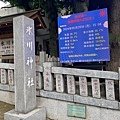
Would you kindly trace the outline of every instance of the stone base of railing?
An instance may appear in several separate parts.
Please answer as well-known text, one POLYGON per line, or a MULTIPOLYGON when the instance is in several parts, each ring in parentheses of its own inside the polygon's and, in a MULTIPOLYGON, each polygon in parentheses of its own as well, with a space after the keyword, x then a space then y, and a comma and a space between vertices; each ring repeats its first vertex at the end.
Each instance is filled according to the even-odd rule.
MULTIPOLYGON (((88 97, 88 96, 86 97, 75 94, 75 95, 65 93, 61 93, 53 91, 51 92, 52 91, 38 90, 36 92, 37 97, 41 97, 53 99, 63 101, 82 104, 93 106, 104 108, 111 109, 120 110, 120 103, 116 100, 109 100, 101 98, 100 99, 92 97, 88 97)), ((0 90, 3 91, 14 92, 14 86, 2 84, 0 84, 0 90)))
POLYGON ((20 114, 19 112, 19 115, 16 111, 15 113, 15 110, 12 110, 4 114, 4 120, 46 120, 46 112, 45 108, 38 108, 26 114, 20 114))
POLYGON ((77 95, 72 95, 63 93, 53 92, 48 91, 40 90, 40 96, 43 97, 54 99, 59 100, 70 102, 78 103, 88 105, 99 107, 112 109, 119 110, 120 106, 118 101, 113 101, 100 98, 102 99, 100 99, 89 97, 85 97, 77 95))
POLYGON ((12 92, 14 92, 15 87, 11 85, 5 84, 0 84, 0 90, 12 92))

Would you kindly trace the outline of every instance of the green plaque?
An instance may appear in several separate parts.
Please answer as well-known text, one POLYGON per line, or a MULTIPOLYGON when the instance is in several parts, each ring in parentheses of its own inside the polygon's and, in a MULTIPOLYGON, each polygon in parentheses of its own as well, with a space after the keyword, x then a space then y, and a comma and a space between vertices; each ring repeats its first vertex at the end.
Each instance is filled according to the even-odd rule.
POLYGON ((84 105, 72 105, 68 104, 67 109, 67 113, 69 117, 73 117, 84 118, 85 120, 86 116, 86 106, 84 105))

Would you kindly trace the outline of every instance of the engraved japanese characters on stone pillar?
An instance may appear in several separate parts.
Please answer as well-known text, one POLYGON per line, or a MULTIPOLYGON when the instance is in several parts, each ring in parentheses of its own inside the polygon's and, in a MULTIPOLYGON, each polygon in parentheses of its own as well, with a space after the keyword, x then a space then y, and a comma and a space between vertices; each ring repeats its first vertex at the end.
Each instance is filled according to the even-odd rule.
POLYGON ((7 73, 6 69, 1 69, 1 82, 2 84, 6 84, 7 82, 7 73))
POLYGON ((42 89, 43 86, 42 82, 43 84, 42 76, 40 72, 36 72, 36 89, 42 89))
POLYGON ((100 83, 98 78, 91 78, 92 86, 92 93, 93 97, 100 98, 100 83))
POLYGON ((83 96, 88 96, 88 91, 87 82, 87 78, 85 77, 79 77, 79 81, 80 89, 80 95, 83 96))
POLYGON ((111 100, 115 100, 115 93, 114 84, 114 80, 106 80, 108 79, 105 80, 106 86, 106 99, 111 100))
POLYGON ((22 113, 26 113, 36 108, 36 76, 35 59, 35 46, 34 21, 31 19, 24 16, 21 16, 14 18, 13 22, 14 30, 14 39, 15 53, 14 57, 15 63, 15 100, 15 110, 18 112, 22 113))
POLYGON ((56 91, 59 92, 64 92, 64 82, 63 75, 61 74, 56 74, 56 91))
POLYGON ((76 90, 75 92, 75 80, 74 76, 70 75, 67 75, 67 83, 68 93, 71 94, 75 94, 76 90))
POLYGON ((8 70, 8 81, 9 85, 14 85, 14 71, 12 70, 8 70))
POLYGON ((53 91, 54 87, 54 80, 52 74, 51 69, 54 64, 53 62, 46 62, 44 63, 43 64, 44 70, 43 74, 44 82, 44 90, 53 91))

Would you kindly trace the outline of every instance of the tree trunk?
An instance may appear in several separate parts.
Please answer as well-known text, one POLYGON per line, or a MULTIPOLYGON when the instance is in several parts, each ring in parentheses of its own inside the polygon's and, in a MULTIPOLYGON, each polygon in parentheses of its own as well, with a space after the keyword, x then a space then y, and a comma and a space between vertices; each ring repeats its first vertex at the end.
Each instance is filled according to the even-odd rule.
POLYGON ((88 9, 85 2, 76 1, 75 3, 74 1, 74 10, 73 8, 74 12, 74 13, 85 12, 83 11, 88 11, 88 9))
POLYGON ((119 35, 120 33, 120 0, 111 0, 109 8, 109 16, 110 20, 109 18, 110 22, 110 33, 112 33, 114 35, 119 35))
POLYGON ((55 6, 54 7, 54 3, 53 0, 47 0, 47 3, 49 7, 48 10, 49 8, 49 16, 48 14, 49 18, 50 21, 49 22, 50 38, 49 41, 50 55, 52 56, 56 56, 57 58, 57 48, 58 50, 57 41, 58 41, 57 38, 57 19, 56 19, 58 15, 57 14, 57 10, 55 6))
POLYGON ((108 65, 107 70, 118 71, 118 67, 120 66, 120 34, 119 36, 120 32, 120 0, 110 0, 109 3, 110 4, 109 7, 109 15, 110 31, 110 39, 111 43, 110 41, 111 55, 111 59, 108 65))

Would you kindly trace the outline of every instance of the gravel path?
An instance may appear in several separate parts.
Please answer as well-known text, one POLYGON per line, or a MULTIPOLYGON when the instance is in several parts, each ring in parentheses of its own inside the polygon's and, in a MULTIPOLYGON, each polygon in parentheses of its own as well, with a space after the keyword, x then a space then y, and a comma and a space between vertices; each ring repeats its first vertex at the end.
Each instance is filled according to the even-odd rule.
POLYGON ((0 101, 0 120, 4 120, 4 113, 11 110, 12 109, 14 109, 14 105, 11 105, 0 101))

